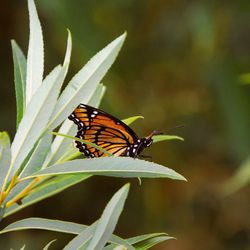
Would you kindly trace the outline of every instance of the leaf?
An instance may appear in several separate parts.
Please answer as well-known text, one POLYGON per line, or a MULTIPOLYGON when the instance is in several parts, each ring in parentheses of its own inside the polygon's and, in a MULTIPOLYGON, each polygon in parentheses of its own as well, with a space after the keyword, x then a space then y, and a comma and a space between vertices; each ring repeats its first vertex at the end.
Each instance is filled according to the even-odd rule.
MULTIPOLYGON (((147 234, 134 237, 132 237, 125 240, 132 245, 137 249, 145 249, 142 247, 147 246, 147 244, 151 242, 151 240, 158 238, 160 239, 158 240, 165 238, 165 240, 169 239, 173 239, 174 238, 169 236, 165 233, 154 233, 150 234, 147 234)), ((115 249, 115 244, 111 244, 107 246, 103 249, 108 250, 115 249)))
POLYGON ((137 120, 140 119, 144 119, 144 117, 142 116, 132 116, 134 117, 130 117, 122 120, 126 125, 130 125, 131 124, 137 120))
POLYGON ((26 96, 26 106, 30 102, 34 94, 38 89, 42 83, 43 78, 44 62, 44 48, 42 31, 35 5, 33 0, 28 0, 29 19, 30 31, 29 43, 28 50, 27 61, 26 96))
POLYGON ((96 89, 90 100, 87 104, 94 107, 99 107, 101 101, 104 95, 106 90, 106 86, 105 86, 101 83, 99 84, 98 84, 96 89))
POLYGON ((40 86, 39 91, 37 91, 27 107, 24 115, 19 125, 17 132, 15 136, 11 147, 12 155, 12 162, 11 177, 12 177, 26 157, 44 130, 46 126, 50 116, 52 112, 53 107, 55 104, 56 100, 60 87, 60 83, 58 79, 62 69, 61 66, 57 66, 45 79, 43 84, 40 86))
POLYGON ((14 66, 14 79, 15 85, 16 101, 17 113, 16 124, 16 128, 18 128, 18 126, 22 118, 25 111, 26 101, 25 101, 26 81, 26 67, 27 67, 26 63, 26 59, 23 53, 17 44, 13 39, 11 42, 13 58, 14 66))
MULTIPOLYGON (((36 146, 34 150, 27 163, 20 174, 19 173, 19 178, 21 178, 29 175, 41 169, 43 162, 50 147, 52 136, 51 134, 47 134, 43 137, 42 137, 38 144, 36 146)), ((11 200, 15 197, 21 192, 30 184, 32 180, 25 180, 27 181, 20 182, 12 188, 12 189, 5 200, 5 204, 6 203, 11 200)))
POLYGON ((145 247, 154 242, 158 242, 159 243, 161 239, 162 241, 170 239, 174 239, 173 237, 169 236, 165 233, 153 233, 151 234, 146 234, 134 237, 133 237, 126 239, 129 243, 133 245, 136 249, 147 249, 145 247))
POLYGON ((156 143, 161 141, 170 140, 179 140, 183 141, 185 140, 181 137, 173 135, 154 135, 153 138, 153 142, 156 143))
MULTIPOLYGON (((55 163, 59 160, 62 160, 68 157, 68 153, 73 144, 72 141, 64 137, 60 136, 56 136, 52 144, 46 160, 43 167, 44 168, 51 165, 55 163)), ((77 129, 76 125, 71 121, 67 119, 66 119, 61 126, 58 132, 58 133, 62 134, 73 135, 71 136, 76 135, 77 129)), ((98 106, 100 102, 105 90, 105 86, 101 85, 103 84, 98 84, 98 85, 89 103, 90 105, 94 106, 98 106)), ((75 151, 78 151, 75 147, 75 151)))
POLYGON ((33 189, 33 191, 27 196, 22 199, 22 204, 20 205, 14 204, 10 207, 6 209, 4 216, 5 217, 6 217, 30 205, 52 196, 77 183, 78 183, 90 177, 90 175, 80 174, 78 175, 70 175, 58 176, 49 180, 48 180, 37 187, 33 189))
MULTIPOLYGON (((33 229, 37 229, 53 231, 65 233, 78 235, 80 234, 85 230, 91 231, 91 235, 93 235, 96 222, 94 223, 90 226, 88 226, 81 224, 71 222, 56 220, 42 218, 32 217, 20 220, 10 224, 0 231, 0 234, 16 231, 22 230, 33 229)), ((110 242, 117 244, 124 244, 128 249, 130 248, 131 250, 131 245, 124 240, 119 237, 113 234, 110 238, 110 242)))
POLYGON ((6 205, 9 201, 13 199, 28 186, 32 181, 32 179, 29 179, 18 183, 12 188, 10 192, 7 196, 6 199, 5 199, 3 204, 6 206, 6 205))
POLYGON ((126 34, 124 34, 112 42, 102 50, 98 53, 77 73, 72 79, 61 95, 58 101, 55 109, 53 113, 53 119, 50 121, 49 126, 52 130, 58 126, 74 109, 80 102, 88 103, 96 88, 98 84, 110 67, 114 61, 124 41, 126 34))
MULTIPOLYGON (((105 208, 102 215, 97 224, 95 230, 93 237, 90 242, 87 248, 87 250, 99 250, 103 249, 103 248, 108 241, 114 230, 120 215, 122 211, 128 194, 129 188, 129 184, 125 184, 122 188, 118 190, 109 202, 105 208)), ((75 247, 81 246, 80 244, 75 247)))
POLYGON ((46 169, 41 170, 31 176, 31 177, 40 176, 58 175, 65 174, 72 174, 83 173, 88 174, 109 176, 120 177, 129 178, 127 177, 156 178, 169 178, 179 180, 186 180, 184 177, 173 170, 155 163, 128 157, 101 157, 103 158, 83 159, 79 159, 64 163, 56 164, 46 169))
POLYGON ((52 135, 48 133, 46 133, 40 140, 37 145, 29 159, 29 160, 26 165, 22 170, 22 171, 19 175, 20 178, 30 175, 35 172, 39 170, 42 166, 46 156, 50 148, 52 139, 52 135))
POLYGON ((157 236, 159 237, 154 237, 144 241, 136 244, 134 245, 136 249, 141 250, 143 250, 152 249, 150 248, 162 242, 167 240, 174 239, 173 237, 167 236, 157 236))
POLYGON ((67 73, 70 59, 71 49, 71 36, 69 31, 68 36, 67 47, 63 67, 57 66, 45 79, 43 83, 35 94, 27 107, 26 111, 20 124, 11 147, 13 157, 11 170, 10 177, 12 177, 35 144, 38 139, 45 131, 46 126, 56 104, 57 98, 64 80, 67 73))
POLYGON ((0 132, 0 191, 2 190, 4 183, 4 181, 6 177, 9 170, 11 159, 10 140, 10 139, 7 132, 0 132))
POLYGON ((48 250, 51 245, 57 240, 55 239, 51 241, 47 244, 46 245, 43 249, 44 250, 48 250))
POLYGON ((68 250, 75 249, 73 250, 82 249, 86 249, 86 246, 87 244, 90 240, 94 233, 95 228, 97 223, 95 223, 90 226, 86 228, 74 238, 62 249, 64 250, 68 250))
POLYGON ((67 222, 58 220, 54 220, 41 218, 34 218, 30 217, 32 218, 28 218, 17 221, 13 223, 12 223, 0 231, 1 234, 9 232, 22 230, 33 229, 38 229, 47 230, 66 233, 74 234, 78 234, 82 232, 83 230, 87 228, 87 226, 80 224, 71 222, 67 222))

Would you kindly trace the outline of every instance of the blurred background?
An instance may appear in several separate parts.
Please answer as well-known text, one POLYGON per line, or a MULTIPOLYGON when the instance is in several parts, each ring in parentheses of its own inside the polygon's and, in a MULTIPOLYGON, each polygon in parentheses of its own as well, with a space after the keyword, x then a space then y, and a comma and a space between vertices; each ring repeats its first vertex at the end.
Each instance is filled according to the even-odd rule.
MULTIPOLYGON (((151 155, 153 161, 174 169, 188 179, 187 183, 165 179, 143 179, 141 187, 136 179, 127 180, 104 177, 94 177, 36 205, 31 206, 4 220, 1 227, 16 220, 32 216, 66 220, 85 224, 89 224, 97 219, 114 192, 126 182, 130 181, 132 185, 128 200, 116 230, 117 235, 128 237, 151 232, 166 232, 178 239, 164 242, 153 249, 184 250, 250 250, 250 189, 248 183, 250 173, 250 86, 244 83, 250 80, 244 74, 250 71, 250 1, 238 1, 132 0, 101 1, 71 0, 43 0, 36 3, 44 33, 45 49, 45 75, 56 65, 63 61, 67 34, 66 28, 70 28, 73 39, 73 52, 68 80, 97 52, 126 30, 128 34, 126 41, 115 63, 103 81, 108 88, 101 104, 102 109, 120 118, 124 118, 135 115, 143 115, 145 119, 136 122, 132 127, 141 136, 146 135, 154 129, 184 137, 185 142, 173 141, 159 143, 146 150, 146 154, 151 155), (184 128, 172 129, 179 124, 185 124, 184 128)), ((26 54, 28 43, 28 19, 27 4, 25 0, 19 1, 1 1, 0 16, 0 114, 0 130, 7 130, 13 138, 15 131, 15 99, 13 77, 13 67, 10 43, 10 39, 15 39, 26 54)), ((6 248, 20 249, 25 242, 27 249, 40 249, 50 240, 57 238, 54 249, 60 249, 72 236, 42 231, 21 231, 0 236, 0 246, 8 241, 6 248)))

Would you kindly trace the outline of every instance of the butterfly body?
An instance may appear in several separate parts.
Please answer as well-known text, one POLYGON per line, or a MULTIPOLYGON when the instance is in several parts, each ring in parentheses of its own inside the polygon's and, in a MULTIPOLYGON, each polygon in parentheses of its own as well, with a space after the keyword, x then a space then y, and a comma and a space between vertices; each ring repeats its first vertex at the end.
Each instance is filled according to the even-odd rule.
MULTIPOLYGON (((115 156, 122 156, 137 157, 145 148, 150 146, 153 141, 152 136, 156 133, 152 133, 147 137, 143 138, 139 138, 133 130, 128 126, 120 120, 109 114, 101 110, 84 104, 80 104, 73 112, 68 118, 74 122, 78 126, 78 131, 76 137, 93 143, 107 151, 115 156)), ((83 142, 76 141, 76 147, 88 158, 108 156, 104 152, 97 149, 87 144, 81 143, 83 142)))

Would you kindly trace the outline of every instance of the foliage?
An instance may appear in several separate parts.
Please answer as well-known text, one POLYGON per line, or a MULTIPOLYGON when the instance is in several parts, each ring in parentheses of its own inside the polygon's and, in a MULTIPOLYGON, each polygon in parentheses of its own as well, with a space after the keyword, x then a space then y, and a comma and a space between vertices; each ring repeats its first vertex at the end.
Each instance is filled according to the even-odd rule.
MULTIPOLYGON (((33 0, 28 0, 28 4, 30 20, 30 36, 28 49, 27 62, 23 53, 15 41, 12 41, 12 45, 14 64, 17 112, 17 130, 11 145, 7 132, 0 132, 0 191, 1 217, 5 217, 23 208, 55 194, 79 182, 87 179, 92 175, 97 175, 134 178, 169 178, 179 180, 186 180, 183 176, 168 168, 154 163, 136 159, 116 157, 109 157, 94 159, 73 159, 80 155, 71 144, 75 130, 74 124, 66 119, 71 112, 80 102, 98 106, 105 90, 104 85, 99 83, 114 61, 126 37, 125 33, 113 41, 91 59, 70 81, 61 94, 61 89, 68 71, 71 53, 71 35, 69 31, 65 56, 63 64, 57 66, 45 77, 43 76, 44 60, 44 48, 42 30, 33 0), (58 128, 58 133, 53 133, 57 136, 52 139, 52 130, 58 128), (61 133, 68 136, 61 137, 61 133)), ((104 210, 100 219, 91 225, 87 226, 62 221, 48 220, 40 218, 30 218, 15 222, 3 229, 0 233, 5 233, 11 231, 35 228, 65 232, 77 235, 64 249, 102 249, 108 242, 107 249, 117 249, 122 246, 128 249, 146 249, 164 240, 172 239, 165 234, 152 234, 124 240, 112 234, 121 213, 129 190, 129 183, 120 189, 111 199, 104 210)), ((155 141, 178 139, 182 138, 174 136, 161 135, 156 137, 155 141)), ((141 117, 137 116, 124 120, 128 124, 141 117)), ((48 249, 54 241, 50 241, 43 249, 48 249)))

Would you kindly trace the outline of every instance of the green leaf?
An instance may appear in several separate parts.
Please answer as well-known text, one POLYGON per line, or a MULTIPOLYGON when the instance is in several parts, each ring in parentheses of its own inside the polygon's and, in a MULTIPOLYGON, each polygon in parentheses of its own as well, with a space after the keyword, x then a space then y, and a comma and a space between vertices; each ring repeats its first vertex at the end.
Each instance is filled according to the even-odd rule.
POLYGON ((30 175, 35 172, 39 170, 42 166, 46 156, 50 148, 52 140, 52 135, 48 133, 46 133, 39 141, 34 150, 27 163, 20 174, 19 175, 20 178, 30 175))
MULTIPOLYGON (((154 233, 150 234, 144 234, 139 236, 133 237, 126 239, 129 243, 134 245, 135 244, 139 244, 140 242, 140 244, 149 240, 157 237, 168 236, 167 234, 165 233, 154 233)), ((170 236, 169 236, 171 238, 174 238, 170 236)))
POLYGON ((173 135, 154 135, 153 138, 153 142, 156 143, 161 141, 172 140, 179 140, 183 141, 185 140, 181 137, 173 135))
POLYGON ((30 31, 28 51, 27 59, 27 63, 26 94, 26 106, 30 102, 34 94, 39 88, 42 83, 43 78, 44 62, 44 48, 42 31, 35 5, 33 0, 28 0, 29 19, 30 31))
POLYGON ((22 118, 25 111, 26 101, 25 101, 26 81, 26 67, 27 67, 26 63, 26 59, 23 53, 17 44, 13 39, 11 42, 13 56, 14 68, 14 79, 15 85, 16 101, 17 113, 16 124, 16 128, 18 128, 18 126, 22 118))
MULTIPOLYGON (((103 248, 108 241, 114 230, 120 215, 122 211, 128 194, 129 188, 129 184, 125 184, 120 190, 118 190, 109 202, 105 208, 102 215, 97 224, 95 230, 93 237, 90 242, 87 248, 87 250, 99 250, 103 249, 103 248)), ((78 245, 74 245, 77 247, 81 246, 79 243, 78 245)), ((78 248, 74 248, 72 249, 76 249, 78 248)))
POLYGON ((45 79, 43 83, 36 92, 32 98, 32 99, 27 107, 26 111, 20 124, 11 147, 13 157, 12 162, 10 177, 10 179, 19 168, 26 157, 36 142, 42 135, 45 131, 46 126, 56 104, 57 98, 64 80, 67 73, 70 59, 71 49, 71 36, 69 32, 68 34, 67 48, 66 52, 63 67, 57 66, 45 79))
POLYGON ((21 165, 24 160, 38 139, 41 135, 45 128, 49 119, 56 101, 57 96, 60 89, 60 85, 61 83, 57 80, 62 70, 61 66, 57 66, 45 79, 43 83, 30 102, 26 109, 26 111, 19 125, 17 132, 15 136, 11 147, 12 153, 12 173, 11 178, 21 165))
POLYGON ((0 231, 1 234, 9 232, 22 230, 33 229, 39 229, 53 231, 66 233, 73 234, 80 234, 83 230, 87 228, 87 226, 80 224, 71 222, 67 222, 58 220, 54 220, 41 218, 34 218, 30 217, 32 218, 28 218, 17 221, 13 223, 12 223, 0 231))
POLYGON ((179 180, 186 180, 184 177, 173 170, 155 163, 128 157, 101 157, 103 158, 84 159, 72 160, 72 161, 54 165, 46 169, 39 171, 31 176, 45 176, 67 174, 72 174, 83 173, 88 174, 109 176, 120 177, 129 178, 127 177, 156 178, 169 178, 179 180))
MULTIPOLYGON (((78 151, 74 146, 72 142, 72 140, 70 140, 64 137, 60 136, 56 136, 52 144, 46 160, 43 167, 44 168, 53 164, 60 160, 61 161, 62 161, 69 156, 69 152, 71 151, 72 145, 73 145, 75 152, 78 151)), ((76 135, 77 131, 77 126, 71 121, 67 119, 66 119, 61 126, 58 132, 58 133, 62 134, 73 135, 71 136, 76 135)), ((98 84, 98 85, 89 103, 90 105, 94 106, 98 106, 105 91, 105 86, 101 85, 103 84, 98 84)))
MULTIPOLYGON (((42 137, 36 146, 26 165, 24 167, 19 175, 19 178, 21 178, 29 175, 41 169, 43 162, 44 161, 51 144, 52 136, 51 134, 47 134, 43 137, 42 137)), ((30 184, 32 180, 27 180, 23 182, 20 182, 12 188, 11 192, 8 195, 5 201, 5 203, 6 203, 12 199, 17 195, 30 184)))
POLYGON ((63 249, 64 250, 68 250, 75 249, 73 250, 82 249, 86 249, 86 246, 87 244, 90 240, 94 233, 96 226, 97 223, 95 223, 90 226, 86 228, 68 243, 63 249))
MULTIPOLYGON (((88 230, 85 232, 91 232, 91 236, 93 236, 94 230, 97 223, 97 222, 94 223, 90 226, 88 226, 81 224, 71 222, 41 218, 31 217, 32 218, 28 218, 17 221, 9 225, 0 231, 0 234, 16 231, 22 230, 35 229, 47 230, 52 231, 65 233, 78 235, 82 233, 83 233, 84 230, 88 230)), ((125 245, 128 249, 135 249, 126 241, 115 235, 111 235, 109 242, 116 244, 121 244, 125 245)))
POLYGON ((144 117, 142 116, 132 116, 134 117, 130 117, 122 120, 126 125, 130 125, 131 124, 137 120, 140 119, 144 119, 144 117))
POLYGON ((46 244, 46 246, 42 249, 44 250, 48 250, 51 245, 57 240, 55 239, 53 240, 46 244))
POLYGON ((159 237, 154 237, 139 243, 135 244, 134 245, 135 248, 139 250, 143 250, 152 249, 150 248, 162 242, 167 240, 174 239, 173 237, 167 236, 157 236, 159 237))
MULTIPOLYGON (((154 233, 150 234, 147 234, 134 237, 132 237, 125 240, 132 245, 137 249, 149 249, 147 248, 143 248, 148 246, 148 244, 150 244, 157 241, 157 240, 161 241, 160 240, 164 241, 163 240, 173 239, 174 238, 169 236, 165 233, 154 233)), ((115 244, 110 244, 103 249, 107 250, 116 249, 115 246, 115 244)))
POLYGON ((11 156, 10 143, 10 139, 7 132, 0 132, 0 191, 2 190, 4 183, 5 180, 9 170, 11 161, 11 156))
POLYGON ((124 34, 112 42, 102 50, 98 53, 77 73, 72 79, 61 95, 57 103, 56 107, 52 116, 54 118, 50 121, 49 125, 52 129, 56 128, 74 109, 80 102, 88 103, 96 88, 98 84, 110 67, 114 61, 124 41, 126 34, 124 34))
POLYGON ((4 216, 5 217, 6 217, 30 205, 52 196, 62 191, 67 188, 84 180, 90 177, 90 175, 80 174, 78 175, 70 175, 58 176, 54 178, 47 180, 43 183, 37 187, 33 189, 33 190, 29 195, 22 199, 22 204, 20 205, 14 204, 10 207, 6 209, 4 216))

